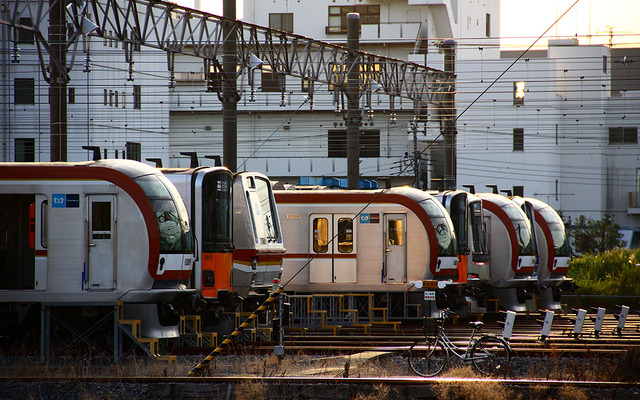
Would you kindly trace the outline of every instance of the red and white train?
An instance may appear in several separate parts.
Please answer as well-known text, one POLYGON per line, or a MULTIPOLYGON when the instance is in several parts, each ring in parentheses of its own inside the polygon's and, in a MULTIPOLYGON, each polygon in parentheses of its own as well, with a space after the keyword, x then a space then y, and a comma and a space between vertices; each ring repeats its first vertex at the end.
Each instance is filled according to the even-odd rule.
MULTIPOLYGON (((438 281, 450 283, 458 278, 458 258, 454 229, 450 218, 443 206, 428 193, 414 188, 403 187, 384 190, 295 190, 275 191, 275 197, 282 220, 282 229, 287 250, 283 266, 282 281, 288 293, 410 293, 409 302, 423 303, 424 297, 423 281, 438 281)), ((450 285, 452 290, 457 290, 456 285, 450 285)))
POLYGON ((537 268, 536 244, 533 228, 530 221, 533 211, 528 203, 524 204, 527 214, 519 205, 509 198, 498 194, 490 193, 475 194, 482 200, 484 214, 487 245, 489 250, 488 262, 490 274, 487 283, 490 289, 492 297, 497 298, 504 309, 516 311, 527 311, 527 300, 532 299, 537 286, 537 280, 535 276, 537 268))
POLYGON ((169 324, 164 324, 162 307, 189 297, 195 292, 188 289, 193 263, 192 233, 184 204, 175 187, 156 169, 138 162, 126 160, 101 160, 81 163, 0 163, 0 301, 6 311, 16 303, 90 304, 123 302, 125 317, 143 319, 144 335, 155 337, 173 337, 178 335, 176 319, 171 316, 169 324))
POLYGON ((558 213, 547 204, 539 200, 532 198, 512 197, 513 201, 524 209, 528 205, 532 208, 534 219, 536 246, 539 264, 536 273, 537 280, 541 286, 538 295, 537 308, 555 310, 561 309, 561 295, 563 290, 570 290, 575 287, 572 280, 566 277, 569 262, 571 258, 569 243, 564 224, 558 213))

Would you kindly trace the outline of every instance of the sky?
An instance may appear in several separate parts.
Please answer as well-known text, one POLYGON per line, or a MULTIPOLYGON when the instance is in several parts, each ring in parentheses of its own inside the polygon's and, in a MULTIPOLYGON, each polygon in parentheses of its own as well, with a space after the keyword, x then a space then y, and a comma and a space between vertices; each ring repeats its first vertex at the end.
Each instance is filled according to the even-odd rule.
MULTIPOLYGON (((547 38, 574 36, 578 35, 581 44, 601 44, 608 43, 610 39, 609 33, 613 32, 613 43, 619 45, 626 43, 640 44, 640 0, 579 0, 575 6, 546 34, 547 38)), ((539 36, 545 32, 576 0, 501 0, 501 47, 527 47, 539 36)), ((199 1, 204 11, 222 15, 222 0, 177 0, 178 3, 188 7, 193 7, 195 2, 199 1)), ((242 15, 242 0, 238 0, 237 14, 240 19, 242 15)), ((540 40, 539 45, 546 46, 547 40, 540 40)))
MULTIPOLYGON (((613 45, 619 45, 625 43, 640 43, 640 0, 579 0, 575 6, 555 25, 549 31, 544 37, 553 38, 557 36, 564 37, 578 35, 581 44, 600 44, 609 43, 610 30, 613 34, 613 45)), ((544 32, 573 4, 576 0, 501 0, 501 44, 504 47, 518 42, 518 46, 529 45, 544 32)), ((539 42, 546 45, 547 39, 539 42)))

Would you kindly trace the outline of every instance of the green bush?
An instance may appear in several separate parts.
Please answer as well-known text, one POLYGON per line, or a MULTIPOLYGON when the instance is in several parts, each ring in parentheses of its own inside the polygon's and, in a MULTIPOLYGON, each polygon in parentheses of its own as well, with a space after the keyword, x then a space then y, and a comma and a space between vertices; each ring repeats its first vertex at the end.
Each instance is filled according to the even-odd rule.
POLYGON ((570 262, 568 274, 580 288, 575 294, 604 295, 640 295, 640 249, 634 250, 619 248, 602 253, 594 254, 586 254, 575 258, 570 262))

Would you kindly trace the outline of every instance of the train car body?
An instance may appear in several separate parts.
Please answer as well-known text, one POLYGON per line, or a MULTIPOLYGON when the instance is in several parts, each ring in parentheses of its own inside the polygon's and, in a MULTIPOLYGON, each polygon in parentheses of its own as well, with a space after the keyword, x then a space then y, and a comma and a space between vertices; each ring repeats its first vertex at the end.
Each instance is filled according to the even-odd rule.
POLYGON ((529 217, 516 203, 507 197, 491 193, 476 194, 482 200, 485 222, 485 229, 489 256, 488 260, 490 273, 487 283, 494 297, 500 301, 500 305, 507 310, 520 311, 527 311, 527 300, 532 297, 532 292, 537 288, 537 280, 535 274, 537 267, 537 263, 534 233, 529 217))
POLYGON ((572 280, 566 277, 569 262, 571 258, 569 242, 562 219, 549 205, 537 199, 531 198, 512 197, 513 201, 525 210, 528 205, 533 209, 537 255, 539 263, 536 275, 540 286, 537 308, 556 310, 561 309, 561 295, 563 288, 573 288, 572 280))
POLYGON ((177 326, 163 329, 155 311, 155 304, 178 301, 194 293, 187 289, 193 260, 192 237, 185 207, 175 187, 158 171, 138 162, 126 160, 102 160, 85 163, 1 163, 0 171, 0 303, 52 303, 75 304, 124 302, 126 318, 152 319, 143 324, 143 335, 157 337, 178 336, 177 326))
POLYGON ((204 301, 204 305, 208 304, 217 305, 222 302, 233 302, 234 287, 232 280, 233 254, 233 199, 232 195, 233 175, 231 171, 225 167, 202 167, 191 168, 169 168, 161 170, 169 180, 173 183, 184 200, 194 233, 196 245, 196 256, 193 268, 191 287, 196 290, 197 296, 204 301))
POLYGON ((270 180, 265 175, 255 172, 244 172, 234 175, 233 200, 234 218, 233 237, 234 242, 233 265, 233 285, 245 299, 251 296, 267 294, 273 289, 274 282, 279 282, 282 272, 282 264, 285 251, 278 213, 270 180))
POLYGON ((282 229, 287 250, 284 261, 282 282, 286 285, 285 291, 299 293, 410 292, 423 295, 419 288, 424 280, 452 281, 458 278, 456 241, 453 226, 443 206, 428 193, 412 188, 392 188, 384 191, 340 190, 299 190, 277 191, 275 197, 282 220, 282 229))

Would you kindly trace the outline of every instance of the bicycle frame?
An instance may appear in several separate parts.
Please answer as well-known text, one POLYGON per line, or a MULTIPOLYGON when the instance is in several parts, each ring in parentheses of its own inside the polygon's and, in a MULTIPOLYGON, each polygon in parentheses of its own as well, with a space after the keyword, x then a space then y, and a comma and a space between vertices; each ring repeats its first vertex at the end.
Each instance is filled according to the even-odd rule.
POLYGON ((450 355, 455 355, 459 359, 464 362, 471 362, 474 360, 470 355, 470 351, 473 346, 477 340, 475 338, 475 334, 477 329, 474 327, 470 338, 466 348, 459 347, 449 339, 444 331, 443 326, 439 330, 435 339, 441 342, 447 353, 449 358, 450 355))

